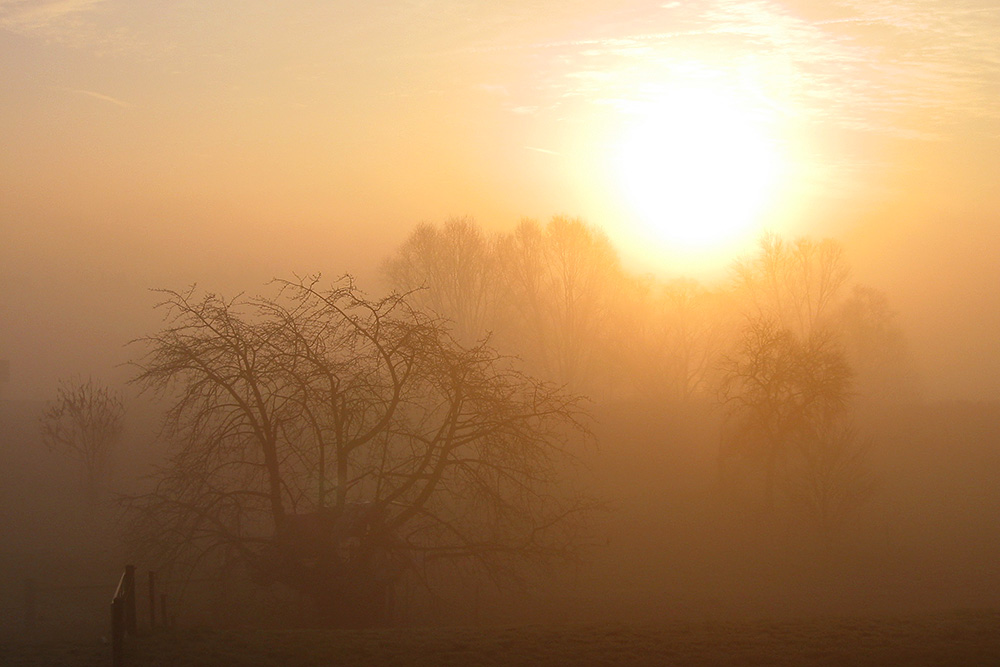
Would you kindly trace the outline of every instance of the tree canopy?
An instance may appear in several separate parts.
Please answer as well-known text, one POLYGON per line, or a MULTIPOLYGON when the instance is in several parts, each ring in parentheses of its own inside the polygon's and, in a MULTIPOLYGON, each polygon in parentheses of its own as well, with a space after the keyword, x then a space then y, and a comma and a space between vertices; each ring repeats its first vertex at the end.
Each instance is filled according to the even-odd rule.
POLYGON ((193 292, 165 291, 166 328, 137 342, 145 349, 134 382, 169 398, 168 431, 179 444, 154 491, 133 499, 138 541, 165 560, 190 567, 219 558, 238 561, 263 580, 275 580, 307 593, 333 615, 349 604, 378 615, 384 607, 381 597, 404 570, 426 577, 438 561, 458 562, 481 567, 494 576, 512 575, 521 563, 568 555, 577 542, 579 521, 590 503, 561 482, 570 455, 566 446, 585 435, 577 399, 514 369, 486 344, 459 345, 440 320, 413 307, 411 294, 369 300, 347 277, 327 288, 317 278, 276 282, 272 296, 230 299, 193 292))

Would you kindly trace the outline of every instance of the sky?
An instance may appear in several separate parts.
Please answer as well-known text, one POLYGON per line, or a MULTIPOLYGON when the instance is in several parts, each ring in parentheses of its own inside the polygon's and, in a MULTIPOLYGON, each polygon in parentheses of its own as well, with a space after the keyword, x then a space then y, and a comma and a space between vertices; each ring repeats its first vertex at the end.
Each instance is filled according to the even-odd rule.
POLYGON ((347 272, 374 283, 374 268, 417 223, 470 214, 491 229, 510 229, 521 217, 579 216, 606 231, 635 271, 715 280, 764 228, 789 236, 835 237, 845 244, 859 280, 886 290, 910 336, 932 399, 1000 400, 1000 4, 984 0, 838 1, 599 2, 595 0, 480 2, 433 0, 350 2, 0 0, 0 358, 11 361, 7 396, 46 397, 58 378, 78 373, 112 380, 128 376, 126 341, 152 331, 159 322, 150 288, 197 285, 225 293, 255 289, 270 278, 321 271, 331 277, 347 272))

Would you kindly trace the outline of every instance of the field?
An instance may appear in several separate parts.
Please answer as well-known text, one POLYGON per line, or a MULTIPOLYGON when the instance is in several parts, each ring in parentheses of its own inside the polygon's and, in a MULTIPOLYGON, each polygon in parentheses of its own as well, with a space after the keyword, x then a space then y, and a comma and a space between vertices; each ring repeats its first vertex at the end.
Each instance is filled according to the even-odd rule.
MULTIPOLYGON (((189 629, 173 633, 164 631, 129 644, 129 664, 141 667, 174 665, 281 666, 362 665, 438 666, 491 665, 896 665, 977 665, 1000 664, 1000 611, 970 611, 875 619, 820 619, 793 621, 733 621, 673 622, 656 625, 599 625, 353 630, 229 630, 189 629)), ((99 641, 51 642, 10 638, 0 648, 0 665, 75 666, 110 665, 110 648, 99 641)))

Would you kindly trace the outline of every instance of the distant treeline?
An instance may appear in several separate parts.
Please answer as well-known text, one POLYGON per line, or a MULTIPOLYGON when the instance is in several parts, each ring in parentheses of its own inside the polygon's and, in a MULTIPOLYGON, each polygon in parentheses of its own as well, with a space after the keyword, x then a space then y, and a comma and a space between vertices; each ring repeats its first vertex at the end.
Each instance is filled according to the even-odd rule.
POLYGON ((628 271, 605 233, 577 219, 554 217, 546 225, 527 219, 507 233, 489 233, 471 218, 456 218, 439 225, 420 224, 381 267, 389 286, 401 292, 417 291, 412 298, 424 308, 451 321, 454 335, 465 344, 488 337, 493 345, 522 359, 528 370, 599 400, 633 398, 657 401, 712 397, 718 388, 720 364, 738 348, 747 330, 763 322, 800 340, 825 336, 850 367, 852 392, 864 398, 905 403, 918 396, 916 377, 904 335, 884 292, 854 282, 842 247, 834 240, 786 239, 764 234, 752 255, 735 260, 722 284, 707 285, 688 278, 665 281, 628 271))
POLYGON ((832 240, 787 239, 763 235, 754 253, 733 262, 726 282, 709 286, 690 279, 664 281, 627 272, 607 235, 579 220, 556 216, 544 225, 528 219, 506 234, 489 234, 468 217, 419 226, 382 267, 389 284, 425 310, 451 321, 454 334, 464 345, 487 339, 499 349, 520 359, 525 370, 587 396, 597 404, 629 404, 655 411, 698 404, 714 406, 722 416, 722 439, 716 444, 721 485, 717 494, 743 510, 781 524, 803 519, 828 536, 840 532, 868 505, 876 486, 868 461, 873 443, 855 424, 858 405, 908 403, 918 396, 915 375, 905 340, 884 292, 854 283, 842 246, 832 240))

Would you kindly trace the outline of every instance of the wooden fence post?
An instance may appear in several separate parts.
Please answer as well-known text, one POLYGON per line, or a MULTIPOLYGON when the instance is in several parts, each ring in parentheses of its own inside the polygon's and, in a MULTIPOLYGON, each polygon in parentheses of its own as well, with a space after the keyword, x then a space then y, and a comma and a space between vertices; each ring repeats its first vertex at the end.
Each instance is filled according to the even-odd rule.
POLYGON ((125 572, 125 584, 124 588, 125 598, 125 607, 124 612, 126 632, 133 637, 137 636, 136 625, 136 600, 135 569, 135 565, 126 565, 125 572))
POLYGON ((111 605, 112 625, 112 640, 111 644, 112 652, 112 663, 113 667, 124 667, 124 637, 126 629, 125 626, 125 604, 123 598, 119 597, 115 597, 112 601, 111 605))

